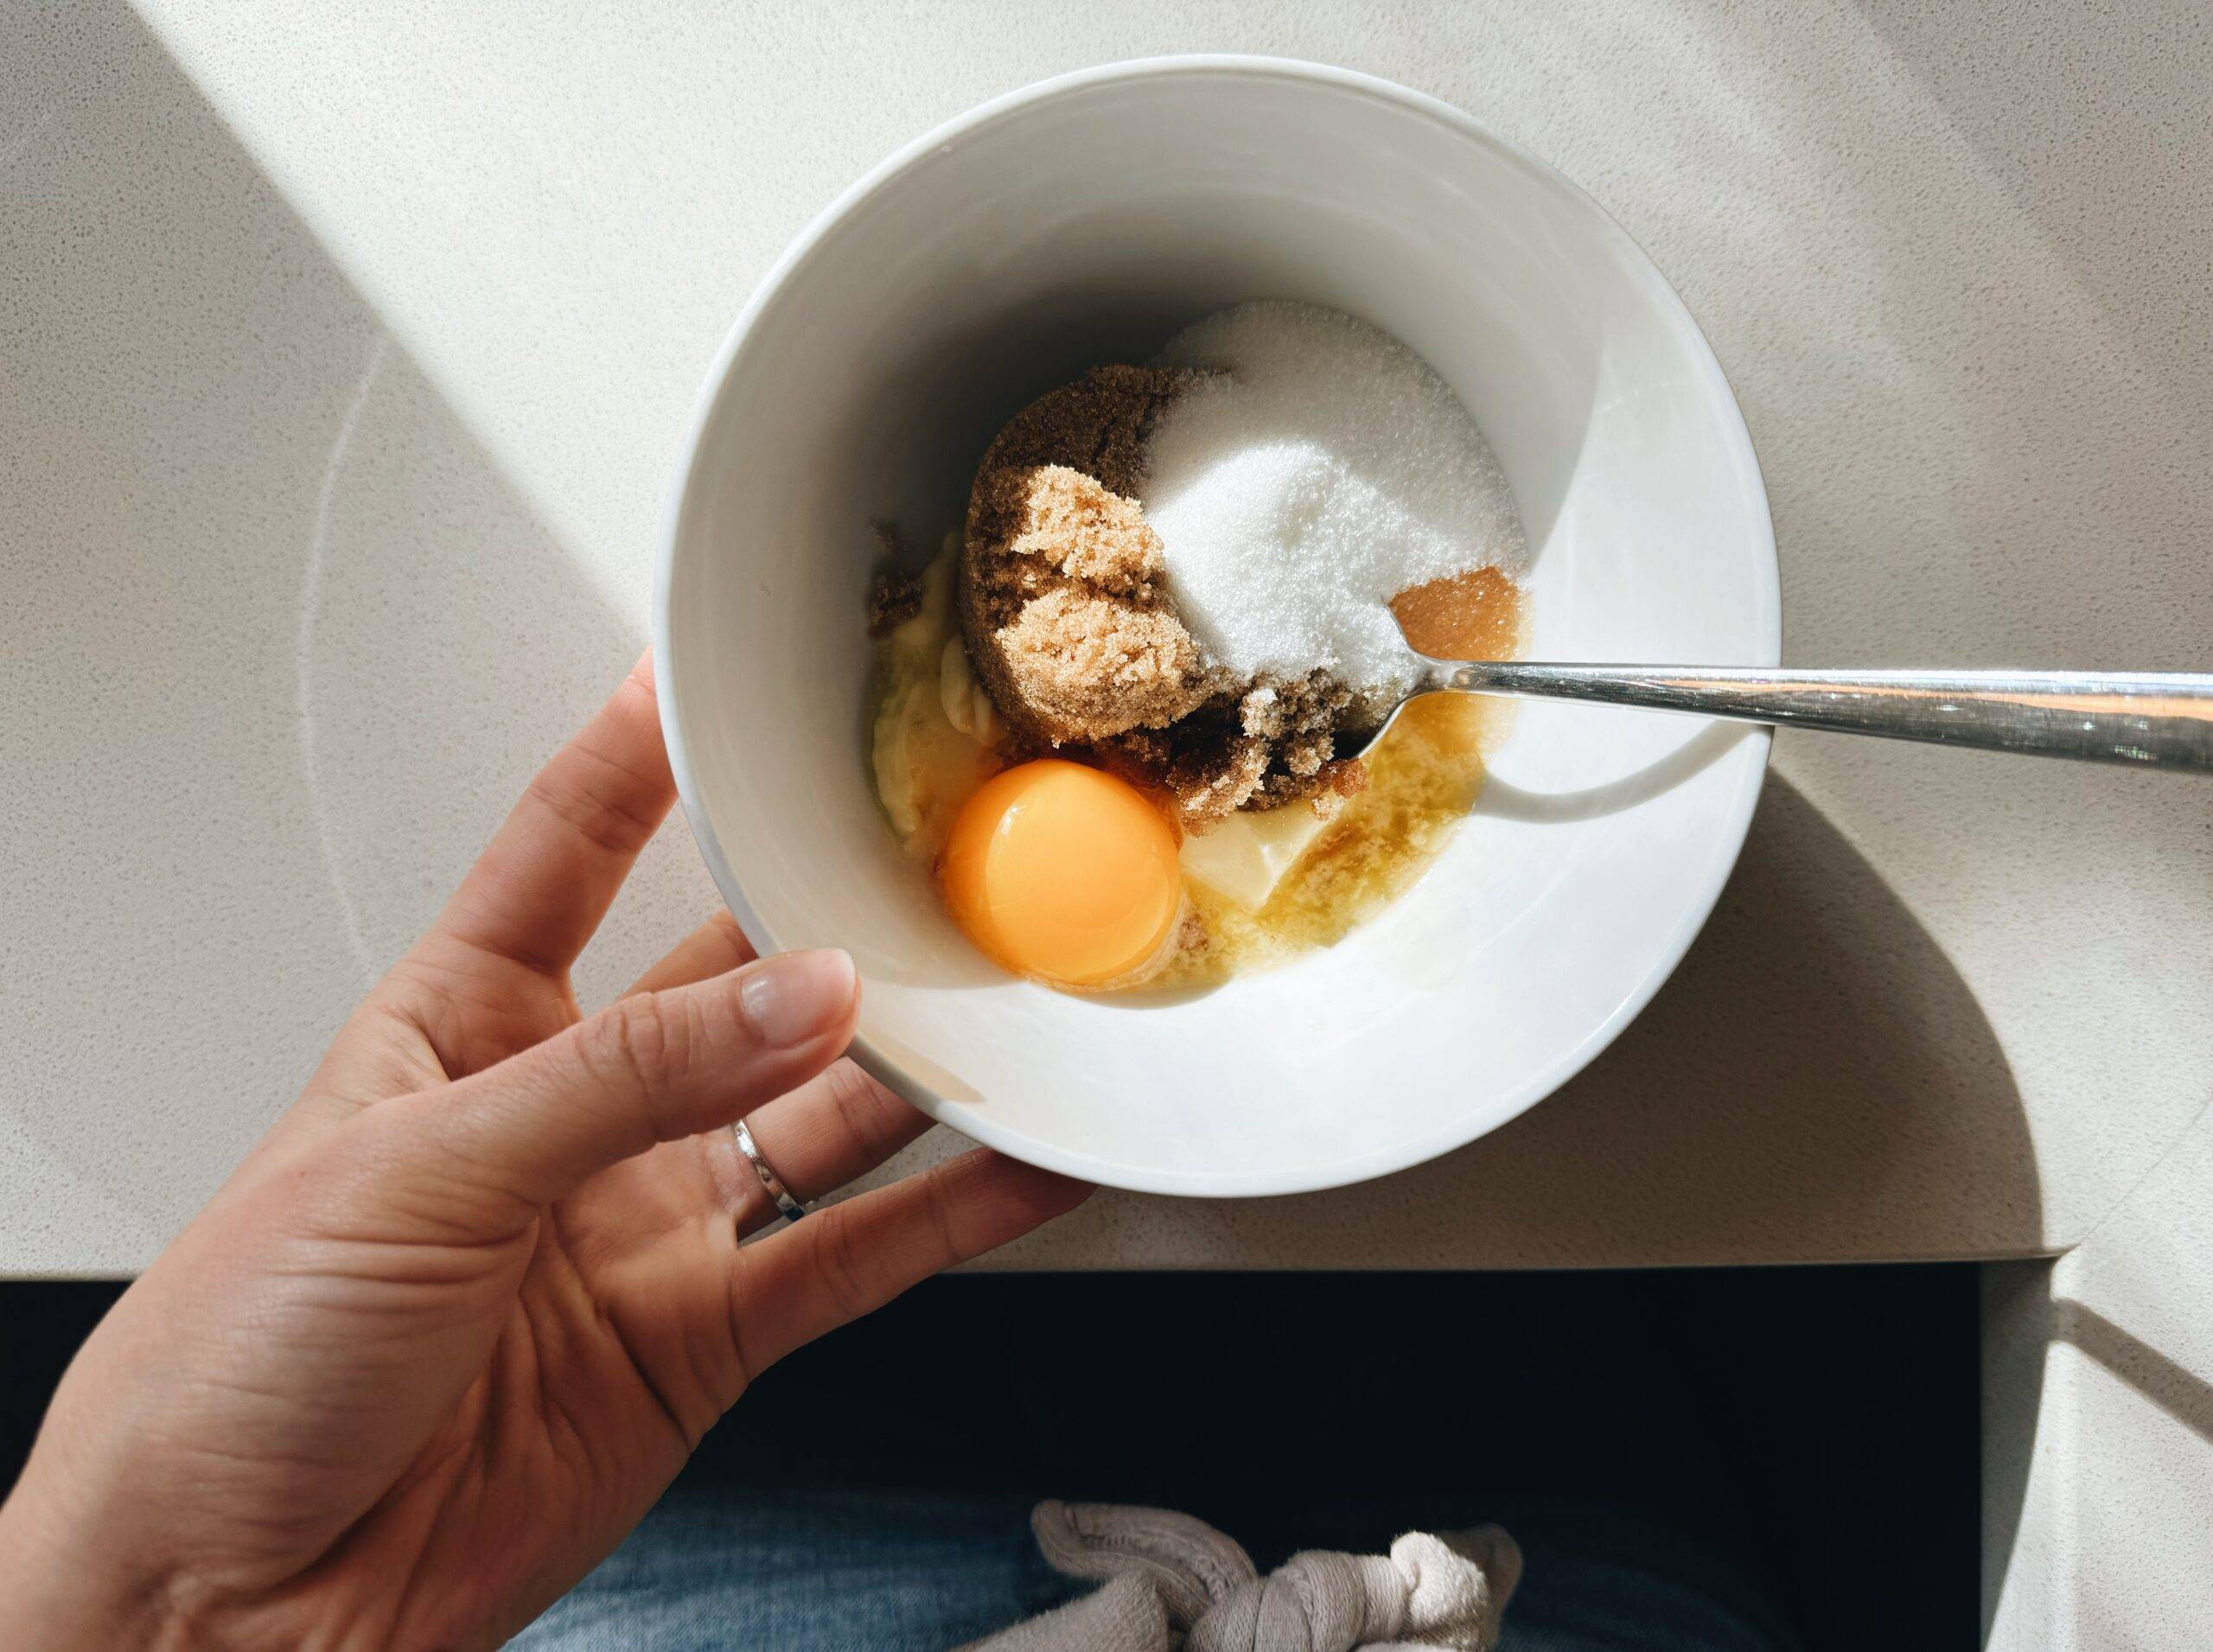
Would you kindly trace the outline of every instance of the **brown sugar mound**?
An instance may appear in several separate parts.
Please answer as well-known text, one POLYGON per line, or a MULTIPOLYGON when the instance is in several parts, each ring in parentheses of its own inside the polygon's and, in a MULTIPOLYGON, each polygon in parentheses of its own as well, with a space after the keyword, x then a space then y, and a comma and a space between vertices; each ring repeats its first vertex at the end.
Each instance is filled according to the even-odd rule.
POLYGON ((1037 743, 1091 743, 1138 727, 1163 727, 1191 713, 1214 690, 1195 640, 1177 618, 1165 592, 1158 538, 1145 524, 1136 504, 1069 467, 1049 465, 999 467, 979 482, 970 518, 988 522, 982 555, 973 527, 961 589, 962 622, 977 672, 1012 730, 1037 743))
POLYGON ((961 566, 960 610, 966 642, 977 673, 1018 742, 1035 748, 1080 745, 1134 781, 1169 794, 1186 829, 1202 832, 1236 809, 1352 793, 1365 782, 1358 763, 1333 759, 1334 734, 1352 705, 1343 684, 1321 672, 1301 682, 1244 681, 1207 662, 1167 592, 1163 545, 1132 496, 1143 482, 1145 441, 1156 418, 1191 379, 1189 373, 1110 366, 1046 395, 1009 422, 985 456, 972 491, 961 566))

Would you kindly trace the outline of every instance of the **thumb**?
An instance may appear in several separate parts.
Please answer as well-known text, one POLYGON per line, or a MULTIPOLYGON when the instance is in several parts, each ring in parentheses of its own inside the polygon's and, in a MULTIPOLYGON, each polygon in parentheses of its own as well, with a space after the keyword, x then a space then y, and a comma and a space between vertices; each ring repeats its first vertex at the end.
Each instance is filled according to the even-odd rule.
POLYGON ((851 1040, 858 1005, 858 979, 850 957, 839 949, 775 954, 701 982, 624 998, 559 1035, 462 1081, 372 1109, 370 1117, 400 1133, 393 1158, 450 1170, 469 1185, 538 1208, 562 1197, 594 1173, 664 1142, 694 1135, 730 1122, 827 1068, 851 1040))

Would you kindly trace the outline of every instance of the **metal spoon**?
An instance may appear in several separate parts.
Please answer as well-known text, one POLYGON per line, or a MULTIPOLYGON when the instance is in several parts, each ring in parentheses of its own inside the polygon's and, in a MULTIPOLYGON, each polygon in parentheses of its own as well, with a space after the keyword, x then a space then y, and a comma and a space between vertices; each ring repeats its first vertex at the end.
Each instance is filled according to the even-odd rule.
POLYGON ((1735 720, 2197 773, 2213 773, 2213 673, 1885 670, 1866 671, 1441 660, 1408 649, 1417 686, 1370 735, 1340 734, 1338 756, 1356 756, 1388 728, 1413 698, 1436 692, 1502 694, 1631 705, 1735 720))

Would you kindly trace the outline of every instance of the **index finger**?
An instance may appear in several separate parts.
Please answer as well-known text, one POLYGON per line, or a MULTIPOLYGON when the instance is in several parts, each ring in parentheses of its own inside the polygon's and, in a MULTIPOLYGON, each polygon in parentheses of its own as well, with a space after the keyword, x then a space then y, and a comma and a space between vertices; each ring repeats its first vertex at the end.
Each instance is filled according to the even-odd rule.
POLYGON ((649 652, 584 727, 543 767, 434 922, 431 933, 556 978, 564 974, 595 932, 641 850, 654 834, 673 803, 676 790, 662 741, 649 652))

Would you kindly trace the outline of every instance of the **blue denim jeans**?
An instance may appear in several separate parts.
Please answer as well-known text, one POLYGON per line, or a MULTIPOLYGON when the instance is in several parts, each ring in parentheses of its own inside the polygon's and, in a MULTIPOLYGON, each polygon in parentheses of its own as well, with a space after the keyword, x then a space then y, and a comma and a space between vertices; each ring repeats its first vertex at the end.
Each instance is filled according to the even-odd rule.
MULTIPOLYGON (((722 1652, 770 1648, 775 1652, 941 1652, 1055 1606, 1084 1588, 1058 1577, 1043 1561, 1030 1534, 1026 1497, 673 1492, 614 1554, 513 1642, 535 1652, 722 1652)), ((1784 1652, 1795 1643, 1772 1610, 1725 1567, 1713 1567, 1661 1533, 1625 1531, 1616 1518, 1595 1516, 1585 1543, 1572 1515, 1500 1509, 1496 1515, 1523 1546, 1526 1573, 1507 1613, 1500 1652, 1784 1652)))

